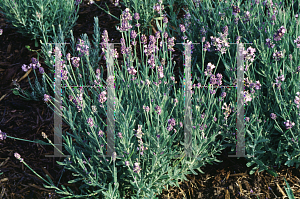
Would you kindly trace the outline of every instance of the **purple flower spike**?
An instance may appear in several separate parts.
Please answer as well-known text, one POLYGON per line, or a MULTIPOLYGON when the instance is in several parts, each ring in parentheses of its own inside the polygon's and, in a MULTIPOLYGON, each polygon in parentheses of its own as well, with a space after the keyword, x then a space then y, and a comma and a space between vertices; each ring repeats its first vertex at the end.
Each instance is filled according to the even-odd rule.
POLYGON ((6 133, 5 133, 0 130, 0 140, 2 140, 6 139, 7 136, 6 133))
POLYGON ((49 95, 45 94, 44 95, 44 101, 47 102, 49 101, 50 97, 49 95))

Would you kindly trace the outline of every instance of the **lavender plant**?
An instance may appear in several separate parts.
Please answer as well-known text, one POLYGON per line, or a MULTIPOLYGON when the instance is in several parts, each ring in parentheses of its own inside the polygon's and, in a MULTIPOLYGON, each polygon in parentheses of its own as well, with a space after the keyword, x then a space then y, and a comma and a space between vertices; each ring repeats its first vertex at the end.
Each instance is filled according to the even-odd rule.
POLYGON ((69 32, 75 25, 76 21, 78 17, 77 14, 79 10, 79 5, 81 2, 81 0, 54 1, 52 0, 39 0, 35 1, 29 0, 4 0, 0 2, 0 6, 3 11, 4 12, 0 12, 5 15, 6 18, 22 35, 27 36, 36 41, 35 45, 38 46, 37 39, 44 39, 45 43, 47 38, 53 36, 51 33, 53 25, 57 30, 60 23, 64 33, 68 37, 69 32))
MULTIPOLYGON (((201 46, 195 45, 195 52, 202 55, 202 69, 197 66, 199 72, 198 78, 206 76, 204 69, 204 57, 207 52, 214 52, 218 55, 217 66, 221 59, 225 67, 224 76, 230 79, 229 86, 236 81, 236 56, 230 56, 235 53, 235 46, 229 48, 228 41, 248 43, 252 41, 255 48, 249 47, 242 52, 246 63, 245 72, 245 89, 250 88, 244 91, 245 98, 246 146, 246 152, 249 162, 247 166, 257 165, 251 170, 250 174, 254 173, 256 169, 269 171, 267 166, 284 164, 290 166, 299 166, 299 148, 297 140, 299 136, 298 130, 299 112, 299 85, 299 70, 297 58, 298 38, 298 15, 295 15, 293 5, 290 13, 284 11, 284 5, 271 2, 247 1, 243 6, 229 1, 216 2, 212 9, 212 1, 191 1, 186 1, 188 8, 185 20, 177 22, 177 33, 183 35, 182 39, 188 39, 193 42, 201 42, 201 46), (206 41, 206 32, 211 33, 211 42, 206 41), (269 12, 264 16, 264 7, 269 12), (269 20, 264 21, 264 17, 268 17, 269 20), (218 31, 219 37, 216 37, 218 31)), ((235 123, 231 123, 227 129, 230 134, 225 135, 230 141, 223 146, 231 146, 235 152, 236 140, 231 134, 234 130, 235 123)), ((235 99, 235 90, 226 91, 231 102, 235 99)), ((215 83, 215 73, 209 77, 215 83)), ((229 81, 224 79, 225 84, 229 81)), ((225 98, 226 103, 229 98, 225 98)))
MULTIPOLYGON (((109 158, 105 157, 105 124, 100 116, 105 114, 107 97, 106 91, 114 76, 109 76, 106 82, 100 77, 101 70, 95 73, 88 62, 84 67, 81 59, 77 66, 65 66, 64 69, 70 71, 65 74, 73 74, 73 67, 77 70, 79 66, 90 71, 93 75, 89 75, 91 81, 96 87, 92 91, 92 97, 88 96, 83 88, 72 88, 71 85, 81 85, 85 82, 79 79, 77 83, 71 75, 64 75, 62 82, 67 86, 62 96, 63 98, 62 116, 72 129, 73 133, 66 132, 63 136, 65 149, 71 155, 62 162, 56 162, 65 168, 72 171, 77 178, 68 183, 81 181, 84 183, 79 188, 82 194, 76 196, 71 190, 67 190, 62 186, 62 191, 50 181, 44 187, 56 189, 57 193, 69 196, 64 198, 77 197, 92 197, 105 196, 109 198, 122 198, 129 189, 133 192, 132 198, 156 198, 157 194, 160 194, 165 185, 178 185, 178 180, 187 180, 185 176, 192 173, 196 174, 195 169, 203 173, 199 167, 219 161, 213 156, 224 149, 215 139, 220 132, 211 130, 219 128, 213 123, 206 125, 206 121, 212 119, 211 113, 217 110, 215 100, 211 100, 212 104, 206 106, 206 113, 196 113, 203 110, 198 106, 193 106, 193 112, 196 112, 193 124, 199 124, 200 128, 192 128, 193 141, 192 145, 193 157, 185 157, 184 148, 180 138, 177 134, 183 135, 183 126, 182 121, 184 117, 184 89, 175 89, 173 73, 171 56, 174 44, 174 38, 169 38, 165 32, 166 24, 160 24, 163 29, 162 33, 150 36, 148 46, 145 35, 139 36, 138 41, 143 44, 145 58, 140 63, 136 57, 135 45, 137 44, 135 30, 122 26, 121 52, 124 56, 124 61, 122 65, 122 71, 118 71, 115 76, 116 93, 115 119, 117 132, 115 153, 109 158), (150 67, 154 71, 150 76, 148 75, 150 67), (159 39, 161 39, 160 45, 157 45, 159 39), (174 93, 169 92, 174 87, 174 93), (70 139, 75 137, 75 142, 70 139), (107 84, 106 88, 102 82, 107 84)), ((109 40, 108 33, 104 31, 103 36, 102 49, 105 53, 105 59, 112 55, 116 63, 117 53, 106 48, 109 40)), ((199 95, 198 101, 207 95, 211 98, 212 94, 203 94, 204 89, 198 89, 199 95)), ((44 95, 45 103, 54 105, 50 95, 44 95)), ((129 11, 127 8, 121 17, 127 16, 128 23, 130 23, 129 11)), ((89 60, 86 50, 83 55, 89 60)), ((16 157, 23 161, 17 153, 16 157)), ((65 43, 62 38, 61 43, 65 43)))

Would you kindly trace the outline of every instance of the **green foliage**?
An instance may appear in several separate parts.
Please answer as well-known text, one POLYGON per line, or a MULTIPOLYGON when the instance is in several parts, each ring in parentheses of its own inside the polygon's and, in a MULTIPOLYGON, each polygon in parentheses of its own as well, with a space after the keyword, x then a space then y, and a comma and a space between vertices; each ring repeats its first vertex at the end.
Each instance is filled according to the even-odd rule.
POLYGON ((43 39, 45 43, 48 38, 53 36, 52 31, 52 25, 58 29, 58 25, 61 24, 63 32, 67 37, 69 32, 75 25, 76 21, 78 18, 77 14, 79 10, 79 5, 75 5, 73 0, 63 0, 65 1, 57 0, 0 0, 0 6, 3 11, 2 14, 4 14, 7 19, 18 31, 24 35, 36 40, 43 39), (77 6, 77 11, 74 10, 77 6))

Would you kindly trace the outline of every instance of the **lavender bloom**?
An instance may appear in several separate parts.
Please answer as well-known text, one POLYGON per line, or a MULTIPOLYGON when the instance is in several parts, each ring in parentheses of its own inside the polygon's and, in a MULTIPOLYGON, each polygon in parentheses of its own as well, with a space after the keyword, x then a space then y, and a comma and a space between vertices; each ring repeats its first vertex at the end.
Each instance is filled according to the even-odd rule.
POLYGON ((223 29, 223 33, 227 35, 228 35, 228 26, 224 26, 223 29))
POLYGON ((171 131, 173 128, 173 126, 169 125, 167 128, 168 131, 171 131))
POLYGON ((146 45, 147 43, 147 37, 143 34, 142 34, 141 38, 142 42, 141 40, 142 44, 146 45))
POLYGON ((274 41, 278 41, 281 40, 281 39, 284 35, 286 32, 286 30, 282 25, 279 30, 275 33, 273 37, 274 37, 274 41))
POLYGON ((157 2, 157 4, 153 6, 153 10, 159 13, 161 13, 162 10, 164 10, 164 5, 159 5, 157 2))
POLYGON ((150 109, 149 106, 143 106, 143 109, 147 112, 149 112, 150 109))
POLYGON ((141 169, 139 165, 141 163, 136 162, 135 164, 134 162, 134 167, 133 171, 136 173, 138 173, 142 170, 141 169))
POLYGON ((234 22, 237 26, 238 24, 239 18, 238 17, 234 19, 234 22))
POLYGON ((168 49, 169 51, 173 51, 174 53, 175 49, 174 51, 173 46, 175 45, 174 41, 175 39, 173 36, 172 38, 168 38, 168 49))
POLYGON ((271 113, 270 116, 273 120, 275 120, 277 116, 275 115, 277 114, 271 113))
POLYGON ((106 42, 107 44, 109 40, 110 41, 108 37, 108 33, 107 30, 104 30, 102 34, 102 40, 103 40, 100 44, 103 52, 105 48, 106 49, 107 49, 106 42))
POLYGON ((123 36, 120 40, 121 44, 121 52, 123 55, 127 52, 126 51, 125 38, 124 40, 123 36))
POLYGON ((103 137, 104 133, 101 129, 98 133, 99 138, 100 137, 103 137))
POLYGON ((286 125, 286 129, 290 129, 296 124, 293 122, 291 123, 288 119, 287 121, 283 123, 286 125))
POLYGON ((232 12, 235 17, 239 12, 240 14, 240 10, 238 6, 234 6, 234 4, 232 7, 233 11, 234 12, 232 12))
POLYGON ((277 52, 277 51, 276 49, 274 53, 273 54, 273 59, 274 57, 275 61, 279 61, 281 57, 282 59, 284 57, 282 51, 277 52))
POLYGON ((35 70, 36 68, 37 70, 37 64, 31 63, 29 65, 29 69, 32 68, 35 70))
POLYGON ((267 38, 266 41, 267 41, 266 44, 269 48, 274 48, 275 44, 272 43, 270 38, 267 38))
POLYGON ((67 73, 68 75, 68 71, 64 70, 61 70, 62 79, 65 80, 69 79, 68 78, 67 73))
POLYGON ((37 59, 33 57, 32 56, 31 61, 33 64, 38 64, 39 63, 37 59))
POLYGON ((148 60, 148 62, 147 60, 148 64, 152 66, 152 69, 154 69, 155 65, 155 61, 154 54, 151 54, 151 56, 148 60))
POLYGON ((77 68, 79 67, 79 63, 80 59, 79 57, 73 57, 71 58, 73 66, 77 68))
POLYGON ((216 80, 218 79, 214 77, 216 76, 215 75, 211 75, 210 81, 210 85, 211 83, 212 85, 217 84, 216 80))
POLYGON ((71 55, 70 53, 67 53, 66 57, 68 61, 70 61, 71 55))
POLYGON ((219 12, 219 17, 220 15, 222 21, 223 19, 224 21, 225 13, 223 13, 219 12))
POLYGON ((49 101, 50 97, 49 95, 45 94, 44 95, 44 100, 45 102, 49 101))
POLYGON ((244 16, 245 20, 243 22, 245 23, 250 21, 250 13, 251 12, 247 11, 246 10, 245 17, 244 16))
POLYGON ((205 36, 207 32, 203 26, 202 27, 200 30, 200 32, 201 36, 205 36))
POLYGON ((139 13, 135 13, 134 15, 134 19, 137 20, 141 19, 140 18, 139 13))
POLYGON ((208 49, 209 53, 211 51, 210 48, 211 46, 209 42, 207 41, 204 45, 204 49, 202 50, 207 51, 208 49))
POLYGON ((41 67, 39 69, 40 74, 43 74, 44 73, 44 69, 45 68, 41 67))
POLYGON ((25 72, 27 72, 29 68, 28 69, 27 65, 23 64, 22 66, 22 70, 25 72))
POLYGON ((134 75, 138 72, 133 68, 135 67, 130 67, 132 68, 127 68, 127 71, 130 73, 128 74, 134 75))
POLYGON ((125 161, 125 166, 129 166, 129 161, 125 161))
POLYGON ((210 90, 211 91, 209 91, 211 95, 212 93, 212 95, 216 93, 216 90, 210 90))
POLYGON ((119 132, 118 135, 118 137, 122 139, 123 137, 121 132, 119 132))
POLYGON ((164 38, 168 38, 168 33, 166 32, 164 32, 163 35, 164 38))
POLYGON ((89 126, 92 127, 94 126, 93 119, 92 118, 88 118, 87 123, 88 121, 89 126))
POLYGON ((212 73, 211 74, 212 70, 216 67, 214 65, 209 62, 207 66, 207 70, 206 68, 204 73, 207 77, 207 75, 211 75, 212 73))
POLYGON ((7 136, 8 135, 0 130, 0 140, 2 140, 6 139, 7 136))
POLYGON ((20 154, 16 153, 14 153, 14 156, 19 160, 21 161, 19 162, 23 162, 23 158, 21 158, 20 154))
POLYGON ((129 8, 126 8, 122 15, 122 20, 121 18, 122 23, 120 28, 117 28, 121 31, 127 31, 133 27, 129 24, 129 20, 130 22, 132 19, 132 17, 129 11, 129 8))
POLYGON ((172 126, 175 126, 176 124, 176 122, 174 118, 172 118, 168 120, 168 124, 172 126))
POLYGON ((163 18, 163 23, 166 24, 168 23, 168 18, 166 17, 163 18))
POLYGON ((222 98, 225 98, 226 96, 226 92, 222 92, 221 95, 222 98))
POLYGON ((248 105, 247 101, 248 102, 249 100, 249 103, 252 99, 250 93, 249 95, 249 91, 244 91, 245 101, 246 104, 248 105))
POLYGON ((79 40, 79 44, 76 45, 77 52, 78 50, 79 52, 79 57, 85 56, 84 55, 84 54, 88 56, 89 54, 88 49, 90 48, 86 45, 84 45, 85 41, 80 39, 79 40))
POLYGON ((101 94, 99 96, 99 100, 97 100, 101 103, 104 103, 106 100, 107 99, 105 95, 106 95, 106 91, 105 91, 101 92, 101 94))
POLYGON ((136 38, 137 34, 135 30, 132 30, 131 33, 131 38, 134 39, 136 38))
POLYGON ((139 140, 140 139, 143 137, 141 136, 145 134, 143 132, 142 134, 141 127, 142 129, 142 125, 138 125, 138 130, 136 130, 137 134, 136 132, 136 136, 139 140))
POLYGON ((178 25, 180 26, 181 32, 184 32, 182 33, 186 32, 185 26, 182 24, 178 25))
POLYGON ((294 43, 298 44, 297 45, 297 48, 300 48, 300 36, 298 36, 298 37, 295 41, 294 39, 294 43))
POLYGON ((256 81, 255 88, 257 90, 261 89, 261 85, 259 81, 260 80, 256 81))
POLYGON ((157 105, 155 108, 155 109, 160 116, 161 113, 161 108, 157 105))

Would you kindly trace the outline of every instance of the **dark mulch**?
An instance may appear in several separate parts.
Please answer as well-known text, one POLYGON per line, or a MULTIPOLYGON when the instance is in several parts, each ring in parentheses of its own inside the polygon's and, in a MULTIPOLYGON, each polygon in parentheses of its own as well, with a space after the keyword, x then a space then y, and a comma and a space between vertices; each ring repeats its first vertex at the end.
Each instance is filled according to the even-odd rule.
MULTIPOLYGON (((249 172, 252 168, 247 168, 245 158, 228 158, 229 149, 224 149, 221 155, 216 156, 218 160, 222 160, 222 163, 211 165, 201 168, 206 174, 192 175, 186 177, 190 180, 186 182, 180 182, 180 188, 170 188, 161 194, 159 198, 227 198, 257 198, 254 194, 262 198, 283 198, 286 194, 284 189, 285 183, 282 177, 286 178, 292 189, 296 198, 300 196, 299 183, 299 170, 294 167, 289 167, 283 166, 279 169, 275 167, 278 177, 273 177, 265 172, 249 176, 249 172), (253 195, 249 192, 253 189, 253 195), (272 188, 272 191, 267 188, 272 188)), ((21 68, 22 64, 29 64, 32 57, 37 57, 37 54, 26 49, 24 45, 28 45, 35 50, 40 49, 34 47, 34 42, 18 33, 13 29, 11 24, 5 21, 3 15, 0 15, 0 28, 3 29, 3 34, 0 38, 0 128, 4 132, 11 136, 23 139, 30 140, 38 139, 46 141, 41 137, 41 132, 45 132, 48 136, 50 140, 53 140, 53 112, 42 101, 38 102, 34 101, 26 101, 22 98, 13 94, 10 90, 15 87, 12 84, 12 80, 20 80, 24 73, 21 68)), ((53 154, 53 146, 43 145, 11 139, 7 139, 0 142, 0 166, 1 170, 4 174, 0 176, 0 185, 1 187, 0 198, 10 199, 11 198, 62 198, 51 190, 45 189, 42 184, 45 183, 40 179, 14 157, 14 153, 18 152, 24 159, 31 168, 45 178, 45 174, 49 175, 55 184, 57 184, 62 172, 62 168, 57 165, 55 161, 62 161, 64 158, 47 158, 44 156, 53 154)), ((98 16, 101 33, 104 29, 108 30, 110 39, 114 39, 114 42, 120 42, 121 34, 113 27, 119 23, 94 5, 90 6, 85 2, 80 6, 79 17, 76 25, 73 30, 74 37, 78 39, 82 33, 87 33, 91 42, 93 32, 94 16, 98 16)), ((68 186, 77 193, 79 193, 78 184, 68 184, 67 181, 73 179, 70 172, 65 171, 60 181, 60 185, 68 186)), ((177 82, 179 80, 179 70, 183 74, 182 60, 180 58, 180 52, 176 50, 174 59, 177 63, 174 70, 177 82)), ((116 17, 121 14, 120 10, 107 1, 97 1, 97 4, 106 9, 104 2, 108 4, 110 10, 116 17)), ((27 77, 18 82, 22 89, 30 89, 27 77)), ((67 131, 71 132, 70 128, 63 121, 63 132, 67 131)), ((32 82, 36 79, 32 71, 29 75, 32 82)), ((183 15, 182 10, 178 17, 180 19, 183 15)), ((43 59, 40 59, 40 64, 44 65, 43 59)), ((106 65, 103 61, 99 65, 106 65)), ((41 75, 37 76, 41 81, 41 75)), ((120 53, 120 47, 116 46, 117 47, 120 53)), ((122 61, 122 56, 118 59, 122 61)), ((104 74, 106 80, 106 71, 104 74)))

